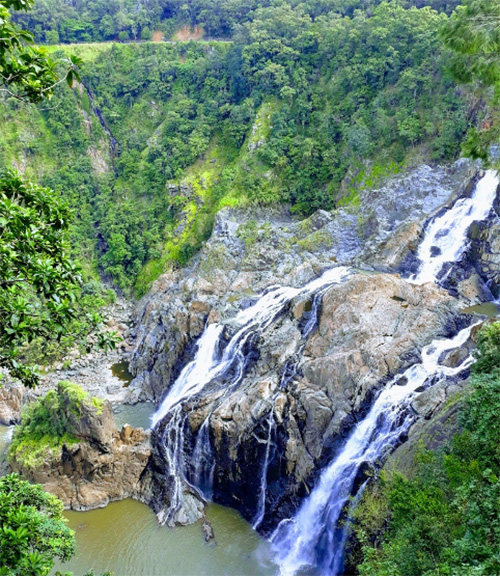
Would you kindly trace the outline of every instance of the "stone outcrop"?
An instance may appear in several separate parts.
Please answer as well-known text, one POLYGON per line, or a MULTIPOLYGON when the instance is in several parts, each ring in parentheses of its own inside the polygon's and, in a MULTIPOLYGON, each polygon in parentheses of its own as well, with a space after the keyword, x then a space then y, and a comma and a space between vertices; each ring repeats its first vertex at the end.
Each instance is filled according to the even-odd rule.
MULTIPOLYGON (((460 329, 457 301, 444 291, 432 285, 418 286, 410 284, 394 274, 355 274, 346 283, 330 287, 324 296, 317 329, 307 343, 300 357, 302 341, 300 327, 308 313, 306 303, 299 299, 292 301, 287 312, 262 334, 255 346, 258 351, 243 381, 234 391, 225 392, 223 382, 215 382, 185 404, 185 452, 192 455, 201 425, 208 417, 211 458, 214 465, 212 490, 216 501, 237 508, 250 520, 257 514, 262 473, 267 475, 265 529, 273 527, 280 518, 289 517, 313 483, 319 471, 331 458, 357 419, 365 413, 374 394, 384 382, 419 359, 420 350, 435 337, 450 335, 460 329), (294 357, 299 363, 296 377, 282 387, 283 366, 294 357), (267 449, 269 469, 263 470, 267 449)), ((166 467, 162 450, 155 451, 149 470, 151 504, 159 515, 168 503, 168 477, 161 473, 166 467)), ((166 421, 154 431, 153 445, 160 445, 166 421)), ((191 466, 187 457, 187 473, 195 474, 191 466)))
POLYGON ((362 191, 358 208, 341 208, 331 213, 320 210, 304 221, 293 219, 287 210, 224 210, 218 215, 212 236, 189 268, 168 272, 156 281, 149 295, 144 298, 135 318, 135 347, 130 356, 131 370, 136 377, 130 388, 128 401, 149 400, 159 402, 179 372, 182 361, 190 356, 193 343, 202 332, 206 323, 230 318, 270 285, 302 286, 325 270, 339 264, 347 264, 366 269, 389 271, 398 271, 404 262, 413 258, 425 222, 445 206, 449 205, 460 196, 470 194, 478 172, 476 165, 463 160, 447 168, 433 168, 422 166, 412 172, 390 179, 382 189, 362 191))
POLYGON ((18 383, 8 382, 0 387, 0 425, 9 426, 18 422, 19 420, 21 409, 25 400, 26 392, 25 387, 18 383))
MULTIPOLYGON (((419 359, 422 348, 437 337, 451 336, 471 320, 460 314, 459 292, 449 292, 431 285, 415 286, 398 275, 415 272, 415 256, 427 222, 462 196, 470 195, 480 174, 476 165, 462 160, 449 168, 420 167, 412 172, 392 178, 380 189, 362 191, 359 206, 342 208, 329 213, 320 210, 304 221, 294 220, 286 210, 247 211, 225 210, 218 215, 212 236, 188 269, 171 271, 160 277, 139 307, 136 319, 136 345, 131 355, 131 370, 136 376, 129 390, 129 401, 152 400, 159 404, 185 365, 193 357, 196 341, 208 323, 223 323, 226 340, 232 336, 231 319, 272 285, 300 287, 335 265, 347 265, 358 271, 342 284, 332 286, 324 293, 315 329, 306 342, 303 338, 304 325, 311 319, 312 301, 298 297, 246 350, 245 376, 235 389, 229 388, 223 377, 207 385, 202 392, 184 402, 181 427, 186 476, 185 505, 177 510, 175 519, 182 522, 201 517, 200 493, 188 486, 199 482, 200 471, 189 458, 200 447, 201 427, 205 424, 204 456, 210 462, 211 492, 215 501, 238 508, 247 519, 255 519, 262 504, 260 496, 264 481, 266 497, 262 529, 269 530, 282 518, 291 516, 359 418, 364 416, 380 386, 419 359)), ((165 518, 173 478, 169 475, 163 443, 174 441, 167 431, 171 416, 167 416, 152 433, 153 454, 144 476, 147 488, 142 494, 161 518, 165 518)), ((429 418, 454 392, 455 382, 446 382, 440 387, 424 392, 411 408, 420 418, 429 418)), ((462 302, 481 301, 479 294, 488 281, 482 271, 474 270, 475 274, 463 275, 462 302), (466 287, 474 297, 465 298, 466 287)), ((470 249, 489 253, 486 244, 496 241, 491 222, 476 248, 473 242, 470 249)))
POLYGON ((47 456, 41 464, 33 467, 27 467, 15 461, 11 463, 11 468, 32 482, 40 483, 48 491, 60 498, 67 508, 75 510, 87 510, 106 506, 110 502, 130 497, 141 499, 141 488, 140 479, 151 453, 149 433, 140 428, 135 429, 128 425, 123 426, 121 431, 117 431, 110 403, 106 400, 101 408, 88 404, 83 404, 81 414, 75 417, 72 426, 73 434, 77 441, 73 443, 66 443, 56 450, 47 449, 47 456))

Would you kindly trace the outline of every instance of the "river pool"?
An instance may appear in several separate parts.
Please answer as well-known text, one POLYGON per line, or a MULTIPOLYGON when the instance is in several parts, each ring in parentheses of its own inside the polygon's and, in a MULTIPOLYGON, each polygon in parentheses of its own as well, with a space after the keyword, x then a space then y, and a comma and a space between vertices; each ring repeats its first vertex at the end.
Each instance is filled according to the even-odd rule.
POLYGON ((268 545, 236 511, 216 505, 209 505, 207 515, 215 531, 215 542, 205 543, 199 522, 191 526, 174 528, 160 527, 153 512, 145 505, 129 499, 111 504, 105 508, 88 512, 65 512, 70 527, 76 531, 77 554, 70 562, 57 565, 53 570, 72 571, 77 576, 82 576, 87 570, 93 569, 97 575, 109 569, 116 576, 237 576, 268 575, 275 574, 276 570, 271 563, 268 545))

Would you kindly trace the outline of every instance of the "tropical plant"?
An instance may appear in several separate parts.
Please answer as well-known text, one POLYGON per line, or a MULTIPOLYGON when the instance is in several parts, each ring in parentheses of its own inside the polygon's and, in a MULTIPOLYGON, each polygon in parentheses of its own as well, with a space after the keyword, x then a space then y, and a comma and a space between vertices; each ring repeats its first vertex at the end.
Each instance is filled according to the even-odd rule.
POLYGON ((44 491, 40 485, 31 485, 15 474, 0 477, 0 576, 45 576, 49 574, 56 558, 65 561, 72 557, 75 552, 75 543, 74 532, 67 527, 63 512, 63 503, 56 497, 44 491))

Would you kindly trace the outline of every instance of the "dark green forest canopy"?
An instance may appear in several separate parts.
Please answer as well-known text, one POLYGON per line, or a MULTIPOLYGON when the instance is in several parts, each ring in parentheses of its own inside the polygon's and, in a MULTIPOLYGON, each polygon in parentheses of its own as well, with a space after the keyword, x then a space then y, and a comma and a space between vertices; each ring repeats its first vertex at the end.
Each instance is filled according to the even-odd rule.
MULTIPOLYGON (((206 5, 234 15, 229 28, 206 30, 215 36, 232 34, 232 42, 100 44, 69 48, 83 58, 82 81, 71 91, 59 91, 53 98, 50 109, 37 112, 12 103, 2 109, 2 122, 7 128, 0 137, 0 164, 22 163, 42 184, 57 189, 78 213, 72 229, 74 252, 123 289, 143 293, 155 277, 170 265, 184 264, 208 237, 216 211, 225 206, 289 203, 296 213, 307 215, 318 208, 332 209, 337 205, 356 201, 356 188, 409 163, 450 161, 459 156, 461 142, 470 127, 481 123, 485 113, 481 100, 468 98, 446 72, 451 55, 442 45, 438 34, 449 17, 426 6, 418 8, 399 2, 340 2, 333 0, 300 3, 274 2, 269 6, 234 1, 229 5, 212 2, 206 5)), ((112 20, 118 22, 128 3, 105 3, 116 8, 112 20)), ((177 19, 179 5, 163 3, 162 7, 177 19)), ((98 3, 85 2, 100 22, 98 3)), ((186 5, 196 14, 209 13, 195 3, 186 5)), ((38 11, 54 5, 46 0, 38 3, 38 11)), ((444 3, 433 3, 439 10, 452 7, 444 3)), ((194 15, 193 23, 205 23, 194 15)))
MULTIPOLYGON (((253 20, 254 12, 257 8, 274 6, 277 2, 269 0, 173 0, 78 0, 38 0, 35 9, 28 13, 19 13, 16 18, 26 27, 35 32, 38 41, 51 44, 59 42, 86 42, 93 41, 150 39, 153 31, 158 30, 169 36, 180 26, 202 26, 209 37, 218 38, 231 38, 239 24, 240 25, 253 20)), ((288 3, 293 7, 300 7, 313 19, 332 11, 344 16, 352 16, 356 10, 371 11, 381 0, 292 0, 288 3)), ((429 6, 436 10, 449 13, 459 4, 459 0, 399 0, 403 7, 420 7, 429 6)))

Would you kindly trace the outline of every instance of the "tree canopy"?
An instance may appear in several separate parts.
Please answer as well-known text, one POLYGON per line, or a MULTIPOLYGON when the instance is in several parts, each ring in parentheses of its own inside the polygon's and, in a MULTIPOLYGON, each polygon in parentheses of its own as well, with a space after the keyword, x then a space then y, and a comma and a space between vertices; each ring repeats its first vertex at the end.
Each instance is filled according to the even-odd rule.
POLYGON ((446 24, 442 32, 445 43, 455 52, 455 57, 450 68, 458 82, 472 85, 477 95, 487 100, 490 105, 490 112, 481 125, 471 128, 463 149, 467 154, 487 161, 494 145, 494 161, 499 162, 498 143, 500 135, 500 124, 498 110, 500 98, 500 5, 496 0, 465 0, 463 5, 459 6, 446 24))
POLYGON ((75 543, 74 532, 67 527, 63 512, 63 503, 54 496, 45 492, 40 485, 32 485, 14 474, 0 477, 0 576, 45 576, 49 574, 56 558, 66 562, 75 552, 75 543))
MULTIPOLYGON (((78 266, 74 264, 69 248, 68 235, 72 214, 66 203, 50 190, 23 180, 15 171, 4 169, 0 173, 0 367, 8 369, 12 375, 31 388, 39 382, 35 367, 23 363, 19 356, 20 349, 40 338, 46 341, 59 339, 67 333, 76 316, 75 303, 82 281, 78 266)), ((11 22, 8 8, 29 8, 33 3, 28 0, 1 0, 0 5, 0 76, 2 80, 0 91, 5 99, 13 98, 23 102, 36 103, 52 95, 57 84, 67 79, 70 84, 78 77, 75 69, 78 59, 69 60, 60 81, 56 72, 56 63, 34 44, 32 35, 11 22)), ((113 337, 101 335, 102 345, 113 344, 113 337)), ((101 321, 96 315, 94 319, 94 327, 101 321)))

